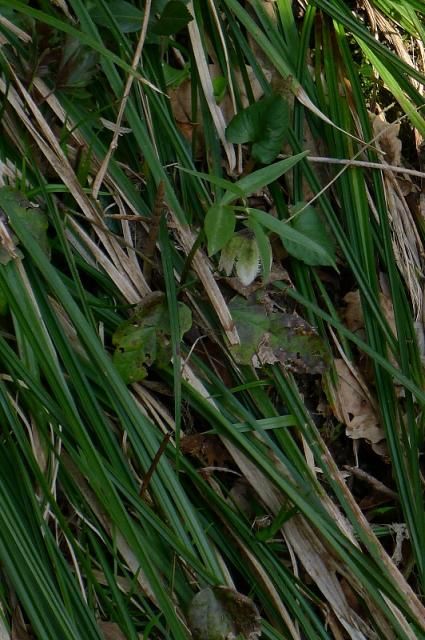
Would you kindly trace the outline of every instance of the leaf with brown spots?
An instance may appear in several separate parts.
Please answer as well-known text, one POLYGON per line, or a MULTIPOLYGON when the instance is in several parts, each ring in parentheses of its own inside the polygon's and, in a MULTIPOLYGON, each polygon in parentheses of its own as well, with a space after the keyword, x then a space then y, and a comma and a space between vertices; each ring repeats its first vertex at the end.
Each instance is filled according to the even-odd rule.
POLYGON ((315 330, 305 320, 295 313, 286 313, 278 309, 271 309, 267 308, 253 297, 247 300, 236 296, 229 305, 240 339, 240 345, 231 348, 237 362, 250 365, 253 361, 257 366, 279 363, 295 373, 310 374, 321 374, 326 370, 328 356, 322 340, 315 330))
POLYGON ((255 640, 261 636, 260 616, 256 607, 252 600, 246 596, 228 587, 221 586, 212 588, 207 587, 195 595, 189 607, 188 621, 194 640, 229 640, 234 637, 243 640, 255 640))

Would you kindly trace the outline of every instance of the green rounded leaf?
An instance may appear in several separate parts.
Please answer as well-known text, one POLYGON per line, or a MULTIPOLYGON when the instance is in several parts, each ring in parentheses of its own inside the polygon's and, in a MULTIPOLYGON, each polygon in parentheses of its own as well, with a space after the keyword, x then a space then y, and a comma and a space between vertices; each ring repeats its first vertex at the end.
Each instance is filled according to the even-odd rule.
MULTIPOLYGON (((140 9, 125 0, 111 0, 108 4, 108 9, 119 27, 122 33, 132 33, 140 30, 142 25, 144 14, 140 9)), ((112 25, 106 12, 100 7, 96 5, 90 13, 94 22, 102 26, 109 27, 112 25)))
POLYGON ((332 266, 336 269, 334 243, 324 227, 324 223, 313 208, 309 207, 297 217, 306 217, 291 224, 286 221, 280 220, 260 210, 248 208, 247 211, 251 219, 259 223, 266 228, 280 236, 282 243, 289 254, 311 266, 332 266))
POLYGON ((176 34, 186 26, 192 19, 192 15, 181 0, 171 0, 165 7, 158 21, 151 30, 156 34, 163 36, 170 36, 176 34))
POLYGON ((328 365, 328 355, 322 339, 312 327, 302 318, 298 314, 282 312, 278 309, 271 310, 266 307, 259 297, 247 299, 237 296, 230 301, 229 307, 237 329, 241 344, 232 347, 232 352, 237 362, 241 364, 251 364, 253 356, 257 357, 260 366, 271 364, 280 363, 288 369, 297 373, 314 375, 323 373, 328 365))
POLYGON ((273 95, 264 98, 236 114, 226 129, 226 138, 233 143, 253 143, 252 150, 252 157, 263 164, 269 164, 275 159, 281 150, 288 127, 289 117, 288 106, 281 96, 273 95))
MULTIPOLYGON (((0 209, 6 213, 5 224, 9 226, 6 221, 8 216, 12 214, 21 222, 25 225, 26 230, 30 233, 37 245, 43 250, 46 255, 50 257, 50 246, 47 235, 48 223, 48 218, 41 208, 32 204, 20 193, 8 187, 4 187, 0 189, 0 209)), ((6 246, 1 248, 0 255, 0 264, 6 264, 12 256, 7 254, 11 251, 6 246)), ((11 234, 11 241, 18 245, 18 240, 11 234)), ((13 222, 11 221, 11 226, 13 229, 13 222)))
POLYGON ((235 214, 233 208, 229 206, 219 205, 213 205, 208 211, 205 218, 205 232, 208 244, 208 252, 209 256, 213 255, 223 248, 232 237, 235 229, 235 214))
MULTIPOLYGON (((307 264, 314 265, 330 265, 335 266, 335 244, 332 238, 327 231, 323 220, 317 211, 310 205, 306 206, 304 202, 300 202, 290 208, 290 215, 295 216, 291 222, 292 228, 321 247, 321 251, 319 253, 309 250, 302 260, 307 264), (326 262, 323 262, 323 250, 327 255, 326 262)), ((287 251, 292 255, 294 255, 290 240, 283 243, 287 251)))

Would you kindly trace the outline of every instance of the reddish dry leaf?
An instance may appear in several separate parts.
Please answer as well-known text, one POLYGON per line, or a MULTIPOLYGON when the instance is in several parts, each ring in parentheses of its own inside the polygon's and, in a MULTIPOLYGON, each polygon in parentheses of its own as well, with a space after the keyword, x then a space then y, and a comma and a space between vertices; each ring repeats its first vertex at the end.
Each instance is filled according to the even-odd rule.
POLYGON ((183 454, 188 455, 198 460, 204 465, 208 467, 227 467, 234 462, 226 449, 217 436, 210 434, 194 434, 185 436, 181 441, 181 450, 183 454))

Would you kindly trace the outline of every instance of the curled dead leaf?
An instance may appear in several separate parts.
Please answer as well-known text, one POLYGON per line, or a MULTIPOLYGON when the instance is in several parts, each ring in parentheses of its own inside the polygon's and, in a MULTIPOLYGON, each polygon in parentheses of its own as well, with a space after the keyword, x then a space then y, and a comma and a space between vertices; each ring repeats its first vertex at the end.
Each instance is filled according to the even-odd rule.
MULTIPOLYGON (((344 317, 347 327, 354 333, 364 329, 364 319, 359 290, 348 292, 343 299, 346 304, 346 308, 344 313, 344 317)), ((391 298, 383 293, 379 293, 379 302, 384 316, 392 332, 396 335, 396 325, 393 304, 391 298)))
POLYGON ((346 435, 354 440, 363 438, 374 444, 381 442, 385 437, 384 431, 380 425, 378 416, 371 399, 366 390, 367 388, 359 372, 354 375, 343 359, 335 359, 334 364, 338 379, 336 385, 330 386, 331 392, 331 408, 336 418, 346 425, 346 435))
POLYGON ((375 144, 385 153, 385 162, 391 165, 400 166, 401 162, 401 157, 402 143, 399 137, 400 123, 388 123, 385 117, 385 113, 383 112, 371 116, 374 136, 378 136, 375 144))
MULTIPOLYGON (((179 86, 169 89, 168 93, 170 101, 172 112, 179 129, 188 142, 192 142, 192 137, 195 130, 199 126, 198 122, 191 120, 194 116, 192 109, 192 83, 190 77, 182 82, 179 86)), ((242 107, 247 107, 250 103, 246 90, 244 76, 240 70, 236 69, 234 72, 234 80, 238 87, 242 107)), ((231 97, 227 91, 224 97, 220 102, 219 106, 226 124, 233 118, 235 112, 231 97)), ((253 69, 247 64, 246 71, 255 100, 258 100, 263 94, 263 90, 253 69)), ((220 67, 216 64, 210 64, 208 67, 210 75, 213 80, 223 75, 220 67)), ((271 75, 268 70, 263 70, 268 80, 271 75)))
MULTIPOLYGON (((346 305, 343 315, 345 323, 349 330, 363 338, 365 337, 365 325, 359 289, 358 290, 347 293, 343 299, 346 305)), ((397 332, 395 318, 393 303, 390 297, 381 292, 379 295, 379 303, 384 317, 393 335, 397 337, 397 332)), ((398 364, 392 352, 389 349, 388 354, 389 360, 394 367, 398 369, 398 364)))

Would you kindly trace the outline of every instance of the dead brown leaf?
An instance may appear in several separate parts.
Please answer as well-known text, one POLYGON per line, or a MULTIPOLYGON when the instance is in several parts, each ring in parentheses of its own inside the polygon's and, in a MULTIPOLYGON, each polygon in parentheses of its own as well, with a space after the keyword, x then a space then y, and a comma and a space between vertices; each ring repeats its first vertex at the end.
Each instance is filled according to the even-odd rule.
POLYGON ((401 157, 402 143, 399 137, 400 123, 387 123, 384 112, 382 112, 376 115, 372 115, 372 125, 374 136, 379 136, 376 141, 376 145, 385 153, 385 162, 391 165, 397 166, 401 166, 401 157))
MULTIPOLYGON (((197 113, 195 122, 191 119, 195 116, 192 112, 192 82, 190 78, 181 83, 178 87, 169 90, 168 93, 170 100, 172 112, 179 129, 188 142, 192 142, 192 138, 195 130, 199 126, 197 113)), ((235 114, 234 108, 231 97, 228 91, 223 99, 218 105, 224 117, 224 121, 228 124, 235 114)), ((238 88, 241 101, 243 107, 249 106, 250 102, 246 92, 244 78, 241 71, 238 69, 234 71, 234 80, 238 88)), ((255 100, 258 100, 263 94, 263 90, 252 68, 247 64, 246 71, 255 100)), ((210 64, 208 68, 210 75, 213 80, 218 77, 224 75, 217 64, 210 64)), ((270 74, 267 70, 263 70, 267 78, 270 79, 270 74)), ((199 134, 203 133, 199 130, 199 134)))
MULTIPOLYGON (((364 319, 359 290, 348 292, 343 299, 346 304, 346 307, 344 313, 344 319, 348 329, 354 333, 357 333, 365 328, 364 319)), ((394 310, 391 298, 380 292, 379 297, 379 302, 384 316, 394 335, 396 335, 396 327, 394 310)))
MULTIPOLYGON (((343 299, 346 305, 343 315, 344 322, 349 330, 358 335, 364 339, 365 335, 365 325, 359 289, 358 290, 347 293, 343 299)), ((384 317, 390 328, 393 335, 397 336, 395 317, 393 304, 390 297, 381 292, 379 295, 379 303, 384 317)), ((398 368, 397 362, 392 352, 388 351, 389 360, 394 367, 398 368)), ((373 373, 362 368, 363 374, 368 378, 373 373)))
POLYGON ((344 320, 347 327, 351 332, 356 334, 363 331, 364 327, 364 322, 363 311, 361 305, 359 289, 347 293, 343 299, 346 304, 346 307, 343 314, 344 320))
POLYGON ((24 621, 23 615, 21 609, 17 606, 14 611, 12 616, 11 627, 11 640, 32 640, 33 636, 27 631, 27 627, 24 621))
POLYGON ((232 458, 218 437, 212 434, 199 434, 186 435, 181 441, 181 450, 183 454, 188 455, 198 460, 204 465, 208 467, 219 467, 224 468, 233 463, 232 458))
POLYGON ((346 435, 354 440, 363 438, 374 444, 380 442, 385 438, 385 434, 379 423, 379 419, 371 400, 366 391, 366 385, 362 379, 361 375, 357 372, 355 377, 343 359, 336 359, 334 363, 338 379, 336 385, 332 390, 332 397, 331 407, 334 414, 338 420, 346 425, 346 435))
POLYGON ((126 637, 117 624, 113 622, 103 621, 99 621, 98 625, 101 630, 105 640, 126 640, 126 637))

